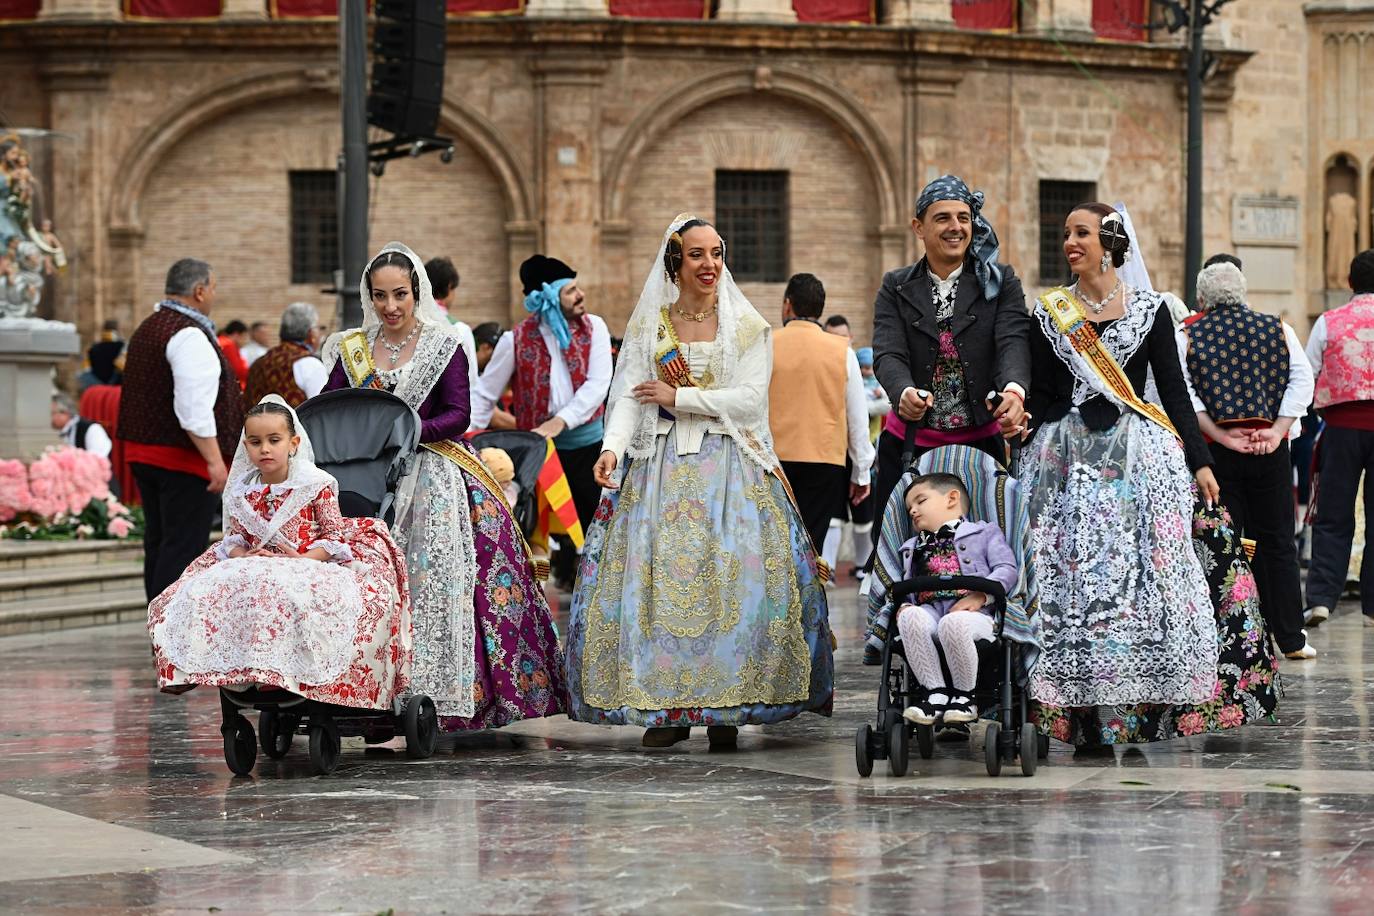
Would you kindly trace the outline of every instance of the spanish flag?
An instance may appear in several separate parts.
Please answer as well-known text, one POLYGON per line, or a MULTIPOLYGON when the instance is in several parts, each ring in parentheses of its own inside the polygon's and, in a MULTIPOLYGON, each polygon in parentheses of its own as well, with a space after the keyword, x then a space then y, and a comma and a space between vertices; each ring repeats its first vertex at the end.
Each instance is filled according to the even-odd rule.
POLYGON ((538 528, 531 540, 537 546, 547 551, 550 534, 567 534, 577 549, 581 549, 584 542, 584 534, 572 499, 569 485, 552 440, 547 440, 546 445, 546 456, 537 481, 537 491, 539 511, 538 528))

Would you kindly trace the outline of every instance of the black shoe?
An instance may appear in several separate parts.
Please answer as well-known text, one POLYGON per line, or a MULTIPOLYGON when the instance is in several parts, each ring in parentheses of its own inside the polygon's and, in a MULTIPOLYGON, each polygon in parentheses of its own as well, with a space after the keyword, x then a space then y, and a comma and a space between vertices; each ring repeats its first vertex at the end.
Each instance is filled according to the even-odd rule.
POLYGON ((864 649, 862 664, 865 666, 877 666, 881 665, 882 655, 881 651, 870 646, 866 645, 864 649))

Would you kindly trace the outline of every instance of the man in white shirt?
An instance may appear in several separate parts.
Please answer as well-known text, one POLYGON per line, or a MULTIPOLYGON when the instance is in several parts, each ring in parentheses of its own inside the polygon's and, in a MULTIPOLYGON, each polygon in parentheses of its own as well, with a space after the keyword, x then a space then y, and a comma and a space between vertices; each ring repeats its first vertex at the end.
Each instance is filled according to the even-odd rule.
POLYGON ((240 353, 246 365, 251 368, 253 363, 271 349, 270 325, 263 321, 256 321, 250 327, 250 339, 248 343, 240 347, 240 353))
POLYGON ((874 449, 868 435, 867 399, 858 361, 845 336, 826 333, 819 321, 826 300, 822 282, 810 273, 799 273, 788 280, 782 308, 783 328, 773 334, 773 366, 769 396, 769 417, 775 451, 790 484, 815 548, 820 552, 832 517, 843 517, 846 499, 855 506, 867 498, 874 449), (846 480, 846 457, 850 471, 846 480))
POLYGON ((1294 508, 1291 461, 1288 441, 1301 433, 1301 419, 1313 397, 1314 375, 1294 330, 1276 317, 1251 310, 1246 303, 1247 285, 1236 264, 1217 260, 1197 274, 1197 299, 1201 315, 1179 331, 1180 359, 1200 428, 1208 438, 1222 499, 1239 534, 1258 542, 1254 570, 1262 615, 1281 652, 1298 661, 1316 657, 1303 632, 1303 610, 1298 557, 1294 537, 1294 508))
POLYGON ((458 291, 460 276, 451 259, 444 257, 435 257, 425 263, 426 275, 430 282, 434 299, 453 327, 458 331, 461 346, 467 359, 468 369, 469 393, 475 389, 478 381, 479 369, 475 340, 472 328, 457 317, 458 291))
POLYGON ((244 408, 238 381, 218 345, 215 327, 208 316, 215 299, 215 280, 207 262, 188 258, 177 261, 168 271, 164 298, 137 329, 128 344, 116 434, 125 444, 125 459, 130 465, 145 509, 144 574, 146 596, 152 600, 180 576, 186 567, 207 547, 214 512, 226 482, 228 467, 242 434, 244 408))
MULTIPOLYGON (((604 407, 612 376, 610 336, 604 320, 587 312, 584 293, 577 283, 576 271, 558 259, 536 254, 522 264, 519 271, 530 316, 501 337, 474 390, 472 426, 479 429, 487 427, 496 404, 510 384, 517 428, 536 432, 553 441, 566 475, 583 531, 590 526, 601 491, 591 471, 602 450, 604 407)), ((571 584, 574 552, 560 548, 557 575, 562 584, 571 584)))
POLYGON ((270 394, 278 394, 293 408, 318 394, 328 379, 328 372, 316 354, 323 334, 316 307, 309 302, 294 302, 283 311, 279 333, 281 342, 250 367, 246 389, 245 402, 251 407, 270 394))
POLYGON ((67 445, 84 450, 108 459, 112 450, 112 443, 107 433, 99 423, 80 417, 74 402, 66 395, 58 393, 53 395, 51 405, 51 421, 53 429, 57 431, 62 441, 67 445))

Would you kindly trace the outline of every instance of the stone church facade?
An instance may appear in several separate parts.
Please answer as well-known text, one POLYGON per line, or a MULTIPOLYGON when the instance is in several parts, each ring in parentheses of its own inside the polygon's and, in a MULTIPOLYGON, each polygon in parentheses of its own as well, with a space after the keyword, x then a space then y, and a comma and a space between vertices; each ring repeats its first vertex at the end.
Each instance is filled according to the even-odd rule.
MULTIPOLYGON (((618 333, 632 308, 665 226, 680 210, 716 218, 718 197, 740 180, 733 219, 752 222, 758 266, 742 284, 760 311, 776 320, 786 273, 809 270, 827 284, 830 311, 848 315, 859 341, 868 340, 873 296, 883 272, 919 256, 908 226, 914 196, 926 180, 952 170, 984 190, 1003 253, 1033 293, 1064 278, 1053 255, 1066 201, 1075 191, 1129 205, 1156 288, 1182 290, 1186 105, 1182 50, 1160 31, 1155 41, 1108 41, 1094 35, 1094 0, 1023 1, 1010 31, 960 28, 947 0, 894 0, 874 10, 882 25, 798 23, 787 0, 719 0, 712 21, 672 21, 610 17, 600 0, 533 0, 517 15, 450 18, 441 133, 455 141, 452 163, 433 155, 393 161, 371 184, 370 247, 401 239, 425 256, 449 255, 462 273, 460 312, 471 323, 521 316, 516 266, 535 250, 554 254, 578 268, 592 305, 618 333), (751 208, 752 176, 773 176, 772 204, 751 208)), ((109 318, 129 332, 159 297, 165 268, 179 256, 204 257, 217 268, 217 319, 271 320, 292 300, 306 299, 333 313, 327 282, 299 270, 297 178, 334 171, 339 148, 337 23, 331 19, 274 20, 270 3, 225 0, 218 19, 136 21, 105 0, 43 0, 35 19, 0 24, 0 117, 9 125, 58 130, 68 152, 44 179, 51 211, 75 264, 56 280, 51 316, 77 322, 86 340, 109 318)), ((1357 247, 1369 247, 1374 153, 1374 2, 1247 0, 1227 7, 1210 37, 1215 64, 1207 86, 1205 125, 1206 251, 1233 250, 1245 258, 1256 304, 1304 327, 1327 304, 1327 233, 1353 233, 1357 247)))

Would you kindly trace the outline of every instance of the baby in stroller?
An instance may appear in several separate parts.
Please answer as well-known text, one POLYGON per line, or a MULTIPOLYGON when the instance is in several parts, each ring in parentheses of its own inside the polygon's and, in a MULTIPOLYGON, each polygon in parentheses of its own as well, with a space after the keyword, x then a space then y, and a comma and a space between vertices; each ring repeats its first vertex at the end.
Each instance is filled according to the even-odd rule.
MULTIPOLYGON (((905 720, 928 726, 941 716, 946 723, 973 722, 980 714, 972 699, 978 671, 978 641, 992 641, 995 622, 989 610, 994 598, 979 591, 935 590, 908 596, 895 617, 908 663, 917 681, 930 692, 903 711, 905 720), (940 661, 941 650, 949 670, 948 680, 940 661)), ((969 520, 970 501, 967 489, 958 477, 944 472, 917 476, 905 491, 904 500, 916 534, 901 545, 905 580, 923 576, 966 576, 990 579, 1002 585, 1008 595, 1015 589, 1020 574, 1016 558, 999 527, 988 522, 969 520)))

